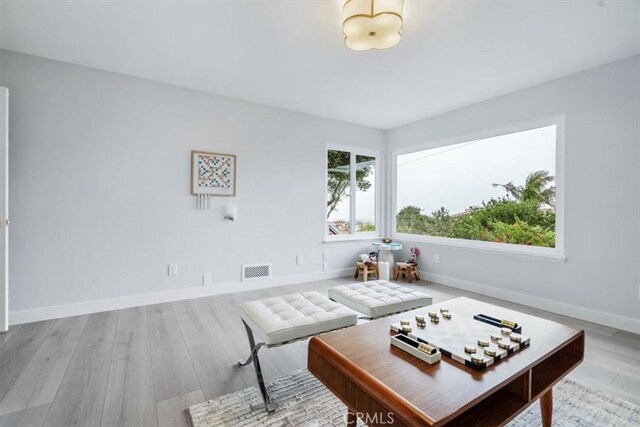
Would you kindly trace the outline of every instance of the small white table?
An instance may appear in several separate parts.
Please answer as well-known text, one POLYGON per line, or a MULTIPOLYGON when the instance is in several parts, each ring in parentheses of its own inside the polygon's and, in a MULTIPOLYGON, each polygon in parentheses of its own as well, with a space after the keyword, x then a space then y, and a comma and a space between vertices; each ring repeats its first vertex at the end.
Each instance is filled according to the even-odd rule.
POLYGON ((395 266, 395 259, 392 251, 402 250, 402 245, 393 243, 389 244, 380 242, 376 242, 371 245, 378 247, 378 266, 380 262, 387 262, 389 265, 389 274, 395 266))

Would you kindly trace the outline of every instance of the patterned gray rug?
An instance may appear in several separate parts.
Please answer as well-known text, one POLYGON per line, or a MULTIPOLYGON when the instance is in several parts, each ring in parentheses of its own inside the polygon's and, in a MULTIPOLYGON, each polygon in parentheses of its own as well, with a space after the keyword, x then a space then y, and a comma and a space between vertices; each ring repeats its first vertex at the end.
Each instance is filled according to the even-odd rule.
MULTIPOLYGON (((235 426, 247 427, 254 426, 344 426, 346 407, 308 371, 302 370, 276 380, 268 385, 270 395, 279 407, 274 414, 268 415, 265 410, 260 392, 256 387, 250 388, 195 405, 186 410, 194 427, 235 426)), ((570 380, 563 380, 554 389, 554 400, 553 425, 558 426, 618 426, 640 426, 640 406, 590 388, 570 380)), ((539 405, 533 404, 508 425, 510 427, 541 426, 539 405)))

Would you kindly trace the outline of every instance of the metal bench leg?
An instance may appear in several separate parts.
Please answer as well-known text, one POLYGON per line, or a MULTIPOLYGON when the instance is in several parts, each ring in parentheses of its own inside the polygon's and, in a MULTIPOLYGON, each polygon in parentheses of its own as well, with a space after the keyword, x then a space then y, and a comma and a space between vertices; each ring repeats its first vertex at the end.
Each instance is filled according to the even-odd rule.
POLYGON ((242 359, 238 361, 238 366, 245 366, 253 362, 260 390, 263 396, 267 412, 271 413, 275 411, 276 407, 271 401, 266 388, 261 369, 258 356, 258 352, 264 343, 255 344, 253 333, 249 326, 242 320, 246 330, 251 350, 251 353, 248 358, 244 361, 242 359))
POLYGON ((254 354, 257 359, 257 353, 260 349, 261 347, 265 345, 265 344, 261 342, 256 345, 252 348, 251 352, 247 358, 245 359, 238 359, 238 366, 242 367, 251 364, 254 360, 254 354))

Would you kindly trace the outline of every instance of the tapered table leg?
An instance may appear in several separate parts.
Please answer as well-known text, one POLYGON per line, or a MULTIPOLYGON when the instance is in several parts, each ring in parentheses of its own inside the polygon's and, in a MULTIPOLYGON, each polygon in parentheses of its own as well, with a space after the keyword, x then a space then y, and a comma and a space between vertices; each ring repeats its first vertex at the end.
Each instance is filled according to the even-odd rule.
POLYGON ((542 427, 551 427, 552 423, 553 399, 552 390, 551 387, 548 391, 543 394, 540 398, 540 403, 542 423, 542 427))

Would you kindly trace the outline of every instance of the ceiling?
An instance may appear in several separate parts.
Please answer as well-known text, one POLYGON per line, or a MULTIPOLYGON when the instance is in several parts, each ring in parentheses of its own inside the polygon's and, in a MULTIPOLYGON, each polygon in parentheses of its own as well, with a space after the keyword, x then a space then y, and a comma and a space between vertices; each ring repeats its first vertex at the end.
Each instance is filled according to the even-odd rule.
POLYGON ((391 50, 354 52, 344 48, 341 32, 341 1, 294 0, 288 1, 150 1, 122 2, 72 1, 0 1, 0 44, 2 48, 162 82, 383 129, 411 122, 588 68, 640 53, 640 1, 405 1, 405 23, 402 41, 391 50))

